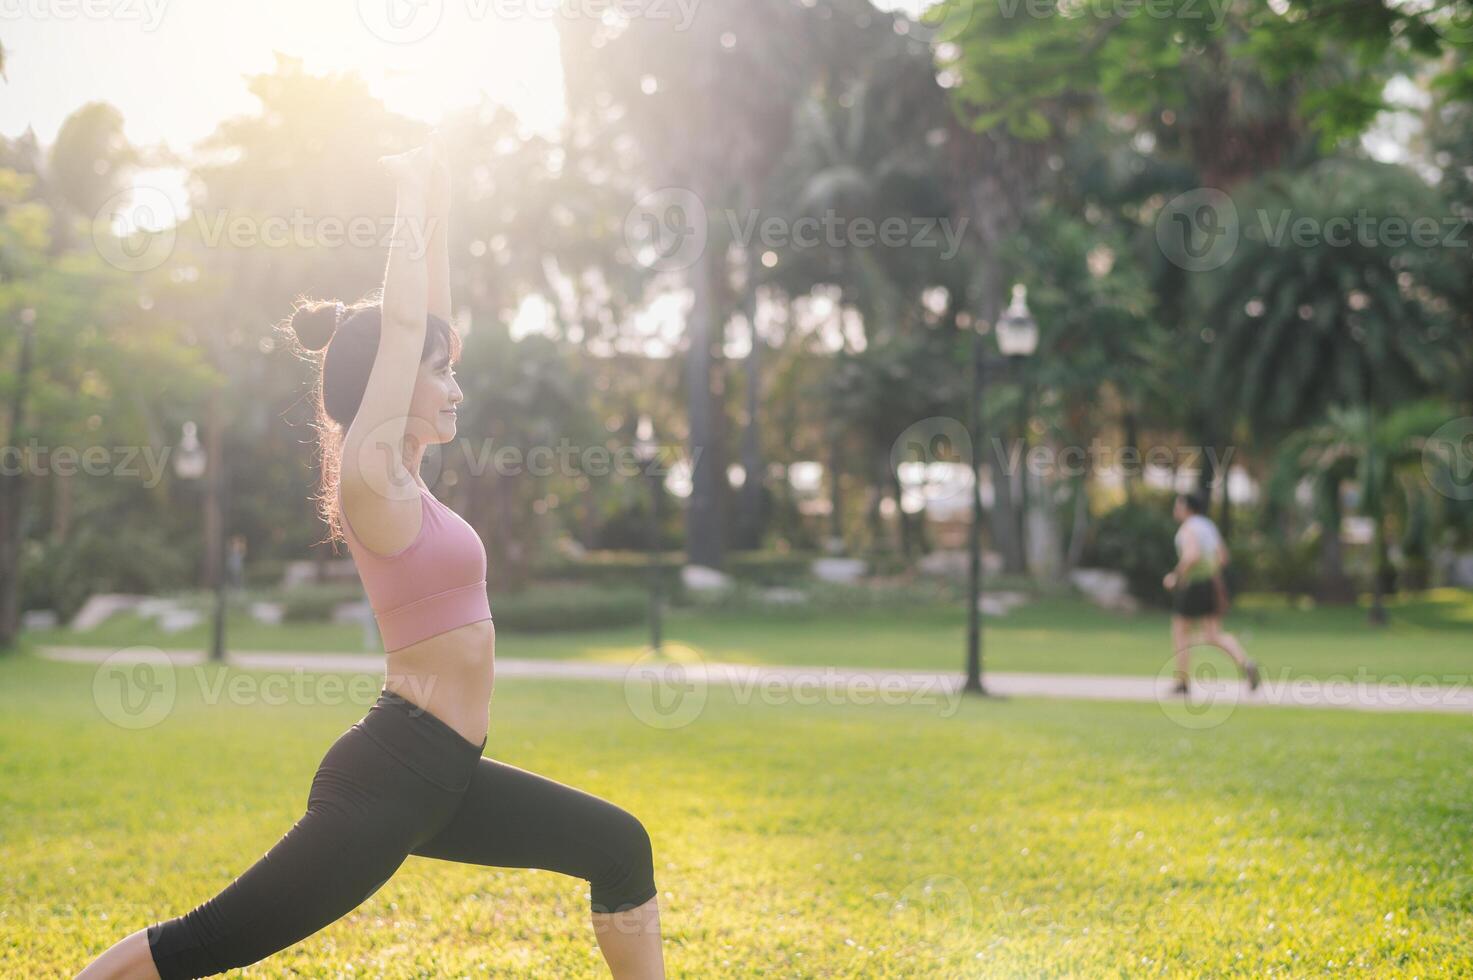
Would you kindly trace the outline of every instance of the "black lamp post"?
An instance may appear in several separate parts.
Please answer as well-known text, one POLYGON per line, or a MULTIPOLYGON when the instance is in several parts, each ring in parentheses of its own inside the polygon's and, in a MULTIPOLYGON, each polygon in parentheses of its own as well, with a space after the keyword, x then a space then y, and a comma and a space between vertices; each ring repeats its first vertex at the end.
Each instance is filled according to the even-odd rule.
POLYGON ((663 486, 662 475, 657 472, 654 465, 659 455, 658 446, 654 440, 653 423, 648 415, 641 415, 638 421, 634 449, 636 457, 649 482, 651 494, 651 514, 649 530, 650 576, 649 612, 652 651, 658 654, 661 649, 661 565, 659 553, 659 531, 660 505, 663 486))
POLYGON ((969 423, 973 433, 972 474, 972 519, 969 531, 969 596, 965 692, 985 696, 989 695, 982 681, 982 629, 980 608, 983 590, 980 536, 983 513, 980 483, 981 459, 985 444, 984 431, 980 412, 986 376, 1003 372, 1015 373, 1023 359, 1034 354, 1038 340, 1038 327, 1027 307, 1025 286, 1013 285, 1011 303, 995 323, 1000 356, 984 356, 980 349, 980 329, 972 330, 970 349, 969 423))
POLYGON ((199 442, 196 423, 187 420, 183 426, 180 444, 174 458, 174 470, 177 477, 184 480, 196 480, 208 474, 206 489, 208 502, 217 508, 219 519, 214 521, 214 539, 207 550, 211 553, 214 602, 210 659, 215 662, 224 662, 225 602, 226 579, 224 554, 226 545, 224 496, 226 489, 220 467, 210 471, 208 453, 199 442))

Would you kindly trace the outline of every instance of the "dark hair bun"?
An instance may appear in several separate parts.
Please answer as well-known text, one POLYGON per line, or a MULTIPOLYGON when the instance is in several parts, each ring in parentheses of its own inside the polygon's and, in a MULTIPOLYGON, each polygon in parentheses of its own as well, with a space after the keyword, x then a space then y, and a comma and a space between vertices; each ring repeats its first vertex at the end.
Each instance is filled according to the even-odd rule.
POLYGON ((338 322, 339 304, 331 301, 309 302, 298 305, 291 316, 290 325, 302 347, 310 351, 319 351, 326 347, 333 337, 338 322))

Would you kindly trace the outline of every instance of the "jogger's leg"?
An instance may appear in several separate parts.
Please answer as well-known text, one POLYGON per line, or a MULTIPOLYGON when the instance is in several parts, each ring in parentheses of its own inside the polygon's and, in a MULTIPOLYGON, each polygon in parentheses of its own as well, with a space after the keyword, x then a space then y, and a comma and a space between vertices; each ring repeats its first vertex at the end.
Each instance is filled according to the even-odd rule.
POLYGON ((545 869, 589 881, 593 920, 600 947, 615 977, 663 977, 651 840, 642 823, 629 812, 605 800, 556 781, 489 758, 482 758, 456 813, 438 834, 411 852, 419 856, 498 867, 545 869))
POLYGON ((1175 676, 1178 684, 1186 684, 1190 676, 1190 641, 1188 624, 1184 617, 1175 614, 1171 620, 1171 632, 1175 661, 1175 676))
POLYGON ((1222 630, 1220 617, 1211 617, 1204 621, 1204 642, 1223 650, 1233 659, 1240 669, 1246 670, 1249 662, 1246 652, 1235 636, 1222 630))

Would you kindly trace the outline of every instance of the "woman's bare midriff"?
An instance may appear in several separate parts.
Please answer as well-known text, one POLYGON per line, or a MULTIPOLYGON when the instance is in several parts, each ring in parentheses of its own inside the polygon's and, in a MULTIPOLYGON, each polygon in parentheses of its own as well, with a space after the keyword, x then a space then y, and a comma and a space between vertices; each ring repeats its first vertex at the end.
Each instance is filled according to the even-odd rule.
POLYGON ((423 708, 458 732, 470 743, 479 745, 489 729, 489 708, 494 686, 495 630, 493 620, 485 620, 456 628, 387 654, 385 688, 423 708))

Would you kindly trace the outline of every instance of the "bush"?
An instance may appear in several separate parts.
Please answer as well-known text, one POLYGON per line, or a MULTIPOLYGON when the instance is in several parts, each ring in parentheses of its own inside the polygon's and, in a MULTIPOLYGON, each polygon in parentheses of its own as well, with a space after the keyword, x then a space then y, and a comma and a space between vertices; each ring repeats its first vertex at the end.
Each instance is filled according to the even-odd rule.
POLYGON ((55 609, 62 622, 68 621, 93 593, 162 594, 193 579, 194 558, 171 544, 165 535, 146 525, 122 523, 104 528, 82 523, 63 541, 40 540, 23 543, 20 570, 21 609, 55 609))
POLYGON ((862 582, 850 584, 814 581, 799 587, 807 601, 793 603, 774 601, 762 595, 763 587, 738 581, 732 588, 713 592, 689 593, 687 604, 693 608, 729 612, 749 612, 767 617, 782 616, 801 618, 816 614, 866 609, 912 609, 939 604, 965 606, 964 586, 943 580, 926 578, 918 578, 907 582, 862 582))
POLYGON ((1315 595, 1319 590, 1319 575, 1318 532, 1303 535, 1297 540, 1286 543, 1277 539, 1255 537, 1246 542, 1235 542, 1231 547, 1231 562, 1227 569, 1227 577, 1234 591, 1262 591, 1296 595, 1315 595))
MULTIPOLYGON (((578 560, 565 559, 543 563, 533 568, 532 577, 537 582, 575 583, 613 588, 627 587, 634 583, 647 585, 651 577, 650 556, 646 553, 622 551, 595 551, 578 560)), ((684 553, 672 552, 660 555, 662 588, 667 595, 675 593, 680 587, 680 567, 684 560, 684 553)))
POLYGON ((1160 494, 1141 494, 1132 502, 1128 502, 1103 515, 1094 525, 1084 553, 1084 565, 1120 571, 1125 575, 1131 592, 1141 602, 1160 607, 1168 606, 1170 598, 1161 581, 1177 562, 1174 540, 1176 524, 1170 515, 1172 496, 1160 494))
MULTIPOLYGON (((646 585, 650 576, 650 555, 635 551, 594 551, 580 559, 544 563, 534 570, 534 579, 573 582, 612 587, 628 586, 631 582, 646 585)), ((734 579, 758 585, 793 585, 808 579, 811 562, 818 556, 807 552, 780 552, 770 551, 729 552, 724 571, 734 579)), ((668 596, 681 591, 681 568, 687 559, 684 552, 675 551, 661 554, 662 587, 668 596)))
POLYGON ((287 564, 286 560, 274 558, 264 558, 262 559, 250 559, 245 564, 244 571, 246 586, 251 587, 262 587, 267 588, 277 586, 283 579, 287 564))
POLYGON ((806 552, 749 551, 729 554, 726 570, 735 580, 761 586, 796 585, 807 580, 810 575, 811 563, 819 556, 806 552))
POLYGON ((896 551, 872 551, 859 555, 867 564, 868 575, 891 576, 904 574, 910 571, 916 562, 907 559, 904 553, 896 551))
MULTIPOLYGON (((323 622, 331 621, 334 609, 342 603, 366 600, 360 585, 356 581, 351 583, 304 583, 280 592, 274 599, 283 605, 283 623, 323 622)), ((270 601, 274 598, 268 594, 263 597, 270 601)))
POLYGON ((611 589, 580 585, 540 583, 519 592, 493 595, 491 605, 498 632, 503 631, 530 633, 602 628, 629 625, 644 621, 648 612, 649 595, 647 590, 632 588, 611 589))

